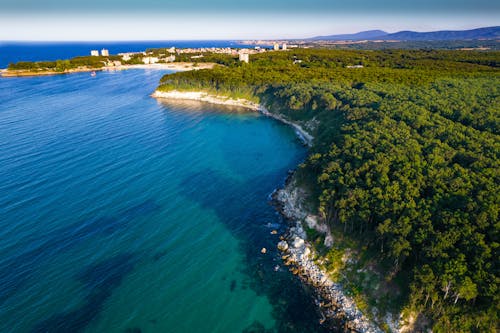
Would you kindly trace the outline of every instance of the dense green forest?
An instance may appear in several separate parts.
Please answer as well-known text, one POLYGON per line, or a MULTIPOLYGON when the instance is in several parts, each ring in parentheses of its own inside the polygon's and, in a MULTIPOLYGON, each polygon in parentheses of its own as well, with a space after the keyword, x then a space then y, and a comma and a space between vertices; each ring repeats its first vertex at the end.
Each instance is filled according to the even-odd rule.
POLYGON ((421 312, 432 320, 435 332, 493 332, 498 328, 500 307, 498 263, 499 253, 498 245, 500 194, 500 74, 499 70, 500 52, 411 50, 360 51, 350 50, 302 50, 272 52, 251 56, 250 64, 230 63, 225 67, 165 75, 161 81, 160 90, 201 90, 259 101, 275 112, 308 128, 315 138, 309 157, 298 170, 298 176, 307 181, 319 214, 337 231, 361 240, 383 265, 385 280, 402 281, 408 293, 401 306, 421 312), (361 64, 363 68, 348 67, 361 64))

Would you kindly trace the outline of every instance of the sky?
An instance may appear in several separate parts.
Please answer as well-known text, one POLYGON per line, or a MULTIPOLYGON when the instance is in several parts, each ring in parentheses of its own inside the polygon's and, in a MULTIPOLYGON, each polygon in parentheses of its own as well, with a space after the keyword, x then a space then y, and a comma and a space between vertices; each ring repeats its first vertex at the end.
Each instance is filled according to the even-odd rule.
POLYGON ((462 30, 480 27, 500 25, 500 1, 487 0, 295 0, 85 0, 0 0, 0 40, 76 41, 81 40, 196 40, 219 39, 271 39, 302 38, 331 34, 352 33, 365 30, 380 29, 390 32, 405 30, 425 31, 440 30, 462 30))

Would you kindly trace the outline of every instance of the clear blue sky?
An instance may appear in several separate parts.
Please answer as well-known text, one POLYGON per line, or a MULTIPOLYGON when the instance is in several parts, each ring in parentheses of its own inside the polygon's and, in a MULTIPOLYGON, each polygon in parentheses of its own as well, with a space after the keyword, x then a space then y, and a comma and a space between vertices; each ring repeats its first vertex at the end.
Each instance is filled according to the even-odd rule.
POLYGON ((465 29, 486 26, 500 25, 500 1, 490 0, 351 0, 345 1, 331 0, 126 0, 0 0, 0 40, 124 40, 215 39, 281 38, 298 38, 329 34, 357 32, 362 30, 381 29, 388 31, 409 30, 425 31, 443 29, 465 29))

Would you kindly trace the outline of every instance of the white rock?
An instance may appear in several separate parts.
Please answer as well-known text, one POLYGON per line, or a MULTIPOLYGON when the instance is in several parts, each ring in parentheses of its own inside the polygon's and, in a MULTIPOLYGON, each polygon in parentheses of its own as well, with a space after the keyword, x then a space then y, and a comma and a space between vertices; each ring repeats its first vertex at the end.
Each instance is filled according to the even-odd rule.
POLYGON ((333 238, 331 234, 329 234, 325 237, 324 244, 325 246, 329 248, 331 248, 333 245, 333 238))
POLYGON ((308 215, 305 220, 305 223, 306 221, 308 227, 314 229, 316 227, 317 223, 317 217, 312 215, 308 215))
POLYGON ((305 244, 304 239, 301 238, 297 236, 297 238, 296 236, 293 242, 293 246, 296 248, 299 248, 304 246, 305 244))
POLYGON ((288 247, 288 243, 284 240, 283 240, 279 242, 277 246, 279 250, 283 252, 287 251, 289 246, 288 247))

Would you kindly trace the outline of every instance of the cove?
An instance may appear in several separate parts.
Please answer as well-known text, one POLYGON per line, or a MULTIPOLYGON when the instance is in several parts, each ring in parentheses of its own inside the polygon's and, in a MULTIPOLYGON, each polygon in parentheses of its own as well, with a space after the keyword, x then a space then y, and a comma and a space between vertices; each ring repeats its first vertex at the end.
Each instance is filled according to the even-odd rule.
POLYGON ((307 154, 291 128, 257 113, 193 102, 163 103, 150 97, 164 71, 130 70, 119 72, 103 72, 92 78, 88 73, 47 77, 0 79, 0 273, 0 331, 29 332, 321 332, 314 306, 308 292, 282 264, 276 249, 279 234, 286 229, 285 223, 269 202, 269 194, 282 184, 288 171, 301 162, 307 154))

